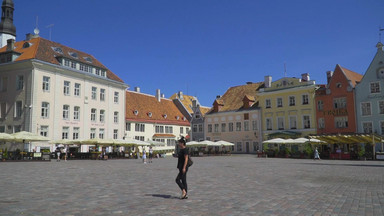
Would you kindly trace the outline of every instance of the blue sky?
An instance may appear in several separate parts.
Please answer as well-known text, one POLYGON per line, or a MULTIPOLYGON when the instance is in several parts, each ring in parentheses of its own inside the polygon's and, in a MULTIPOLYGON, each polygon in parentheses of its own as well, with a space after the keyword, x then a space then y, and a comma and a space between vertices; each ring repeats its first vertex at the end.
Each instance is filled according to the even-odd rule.
POLYGON ((337 64, 364 75, 376 52, 375 46, 379 39, 379 26, 384 27, 384 0, 324 0, 320 1, 294 0, 137 0, 14 0, 15 5, 14 20, 17 30, 17 41, 24 40, 26 33, 32 33, 36 25, 36 16, 38 16, 38 25, 40 36, 91 54, 126 82, 132 91, 138 85, 142 92, 154 95, 157 88, 168 97, 179 91, 189 95, 197 96, 202 105, 211 107, 216 95, 222 95, 230 87, 244 84, 249 81, 254 82, 263 81, 265 75, 271 75, 274 81, 284 77, 284 62, 288 77, 299 77, 303 73, 309 73, 312 80, 319 84, 326 83, 326 71, 333 70, 337 64), (53 23, 53 28, 46 28, 53 23))

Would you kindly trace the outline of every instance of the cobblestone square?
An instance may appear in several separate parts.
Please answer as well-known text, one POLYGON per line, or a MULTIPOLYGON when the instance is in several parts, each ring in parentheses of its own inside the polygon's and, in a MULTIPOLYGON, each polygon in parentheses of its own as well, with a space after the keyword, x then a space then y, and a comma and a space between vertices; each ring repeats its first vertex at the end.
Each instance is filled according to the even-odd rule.
POLYGON ((182 200, 178 198, 181 194, 175 182, 177 171, 175 158, 156 159, 150 164, 144 164, 136 159, 99 161, 91 160, 81 160, 41 162, 0 162, 0 215, 10 216, 17 215, 132 215, 349 215, 383 215, 384 197, 383 191, 384 161, 355 161, 292 159, 258 158, 253 155, 235 155, 228 156, 194 157, 194 164, 188 172, 189 199, 182 200))

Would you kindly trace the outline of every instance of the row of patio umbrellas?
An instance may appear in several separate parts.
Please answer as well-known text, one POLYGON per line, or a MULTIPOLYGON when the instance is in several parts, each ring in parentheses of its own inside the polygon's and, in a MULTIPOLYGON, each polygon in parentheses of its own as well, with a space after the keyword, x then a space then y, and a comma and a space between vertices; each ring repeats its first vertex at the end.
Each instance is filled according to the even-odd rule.
POLYGON ((199 141, 201 142, 195 141, 191 141, 186 143, 187 146, 200 147, 212 147, 229 146, 234 146, 234 144, 230 142, 224 141, 222 140, 214 142, 209 140, 205 140, 203 141, 199 141))
POLYGON ((324 142, 318 139, 311 138, 311 139, 306 138, 288 139, 276 138, 274 139, 263 141, 263 143, 270 144, 297 144, 312 143, 319 144, 324 143, 324 142))
POLYGON ((50 139, 46 137, 32 133, 24 131, 20 131, 22 132, 19 132, 11 134, 4 133, 0 133, 0 141, 17 142, 24 142, 43 141, 49 141, 50 139))

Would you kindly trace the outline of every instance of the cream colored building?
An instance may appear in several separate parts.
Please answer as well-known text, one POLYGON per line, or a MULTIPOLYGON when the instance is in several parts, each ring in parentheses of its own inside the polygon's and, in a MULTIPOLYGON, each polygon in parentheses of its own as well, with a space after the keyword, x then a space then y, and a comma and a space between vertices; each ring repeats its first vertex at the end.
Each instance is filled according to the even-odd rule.
POLYGON ((141 93, 139 88, 135 87, 135 91, 126 91, 126 137, 143 141, 156 141, 161 142, 168 146, 175 146, 175 141, 181 138, 181 136, 185 137, 188 135, 190 128, 190 124, 187 118, 177 107, 171 99, 164 98, 160 93, 159 88, 156 92, 156 95, 152 95, 141 93))
POLYGON ((262 149, 261 124, 261 112, 258 106, 258 98, 256 94, 258 90, 262 85, 264 83, 248 83, 245 85, 237 86, 229 88, 225 94, 221 97, 218 97, 213 104, 213 109, 206 114, 204 119, 205 139, 213 141, 217 141, 222 140, 231 142, 235 144, 232 150, 235 153, 256 153, 257 151, 262 149))
MULTIPOLYGON (((27 35, 26 40, 15 42, 9 39, 6 47, 0 48, 0 132, 12 133, 20 131, 27 131, 48 137, 52 140, 69 139, 82 139, 97 138, 108 139, 117 138, 122 139, 125 131, 125 91, 128 86, 118 77, 91 55, 43 38, 36 35, 27 35)), ((53 146, 43 142, 34 142, 27 148, 37 150, 49 147, 53 150, 53 146)), ((89 151, 88 146, 82 146, 81 152, 89 151)))

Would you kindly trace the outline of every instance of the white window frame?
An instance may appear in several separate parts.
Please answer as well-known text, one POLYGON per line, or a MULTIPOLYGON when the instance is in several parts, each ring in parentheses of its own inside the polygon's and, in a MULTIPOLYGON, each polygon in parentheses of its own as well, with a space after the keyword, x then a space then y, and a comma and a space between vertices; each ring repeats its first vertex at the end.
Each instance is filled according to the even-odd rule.
POLYGON ((24 76, 22 75, 18 75, 16 79, 16 90, 23 90, 24 88, 24 76))
POLYGON ((104 139, 105 135, 105 129, 103 128, 99 128, 99 137, 100 139, 104 139))
POLYGON ((49 133, 49 126, 45 125, 41 125, 40 128, 40 135, 43 136, 48 137, 49 133))
POLYGON ((318 100, 317 103, 317 108, 320 112, 321 111, 324 109, 324 101, 322 100, 318 100))
POLYGON ((80 120, 80 107, 79 106, 75 106, 74 108, 74 112, 73 116, 74 116, 73 120, 78 120, 76 121, 80 120))
POLYGON ((119 123, 119 112, 115 111, 114 114, 114 123, 117 123, 115 124, 119 123))
POLYGON ((380 83, 379 81, 375 82, 371 82, 370 85, 370 89, 369 87, 370 94, 376 94, 381 92, 381 88, 380 83), (374 85, 376 86, 373 86, 374 85))
POLYGON ((16 101, 15 104, 14 116, 15 118, 19 118, 22 117, 23 111, 23 102, 21 101, 16 101))
POLYGON ((70 81, 64 81, 63 88, 63 93, 65 96, 69 96, 70 94, 70 81))
POLYGON ((307 94, 303 94, 302 97, 302 105, 308 105, 309 103, 309 95, 307 94))
POLYGON ((283 107, 283 98, 279 98, 281 97, 277 98, 276 103, 277 101, 277 107, 279 108, 283 107))
POLYGON ((271 101, 271 99, 266 99, 265 102, 265 108, 267 109, 272 108, 271 101))
POLYGON ((119 103, 119 92, 114 92, 114 103, 117 104, 119 103))
POLYGON ((105 89, 101 88, 100 89, 100 101, 105 101, 105 91, 106 93, 105 89))
POLYGON ((285 123, 284 125, 285 121, 285 118, 283 117, 277 117, 277 122, 278 130, 284 130, 285 128, 285 123))
POLYGON ((69 127, 65 126, 63 127, 62 128, 62 139, 68 139, 69 137, 69 127))
POLYGON ((294 96, 289 96, 289 106, 295 106, 296 102, 296 97, 294 96))
POLYGON ((273 118, 269 117, 264 119, 267 120, 265 122, 266 126, 266 130, 273 130, 273 124, 272 119, 273 118))
POLYGON ((114 129, 113 132, 113 139, 118 139, 118 129, 114 129))
POLYGON ((91 128, 90 131, 90 139, 92 139, 96 138, 96 128, 91 128))
POLYGON ((74 96, 80 96, 81 84, 79 83, 75 83, 74 88, 74 96))
POLYGON ((297 116, 289 116, 289 128, 292 129, 297 129, 297 116), (291 121, 293 120, 294 122, 291 121), (294 123, 294 126, 293 124, 294 123))
POLYGON ((50 90, 50 77, 47 76, 43 76, 42 90, 45 92, 49 92, 50 90))
MULTIPOLYGON (((366 122, 362 122, 362 128, 364 133, 366 133, 371 134, 374 130, 373 126, 373 122, 369 121, 364 121, 366 122), (366 127, 364 126, 368 126, 369 123, 370 127, 371 130, 367 131, 366 132, 366 127)), ((368 127, 367 129, 369 129, 368 127)))
POLYGON ((371 102, 361 102, 361 115, 364 116, 371 116, 372 114, 372 109, 371 102))
POLYGON ((105 110, 101 109, 100 112, 99 117, 99 121, 102 123, 106 122, 105 121, 105 112, 106 114, 105 110))
POLYGON ((348 128, 348 116, 338 116, 334 118, 335 128, 348 128))
POLYGON ((91 99, 93 100, 97 100, 97 87, 92 86, 91 89, 91 99))
POLYGON ((50 107, 50 103, 46 102, 43 101, 41 107, 42 107, 41 110, 41 117, 44 118, 49 118, 50 107), (44 106, 45 105, 47 106, 44 106))
POLYGON ((324 129, 325 127, 325 119, 323 118, 319 118, 318 121, 318 128, 320 129, 324 129))
POLYGON ((311 127, 311 117, 308 115, 303 115, 302 119, 303 121, 303 129, 310 129, 311 127), (309 119, 306 119, 307 118, 309 119))
POLYGON ((92 122, 96 122, 96 119, 97 109, 93 108, 91 110, 91 120, 92 122))
POLYGON ((79 139, 80 129, 80 127, 74 127, 73 130, 72 136, 73 134, 72 139, 75 140, 79 139))
POLYGON ((64 104, 63 107, 63 116, 62 116, 64 120, 69 120, 70 116, 69 114, 70 112, 70 106, 66 104, 64 104))

